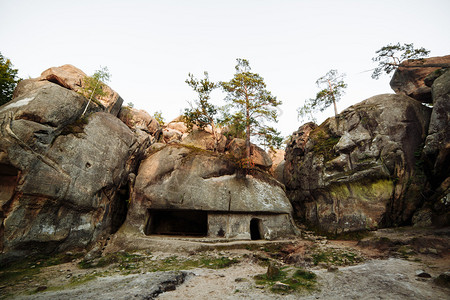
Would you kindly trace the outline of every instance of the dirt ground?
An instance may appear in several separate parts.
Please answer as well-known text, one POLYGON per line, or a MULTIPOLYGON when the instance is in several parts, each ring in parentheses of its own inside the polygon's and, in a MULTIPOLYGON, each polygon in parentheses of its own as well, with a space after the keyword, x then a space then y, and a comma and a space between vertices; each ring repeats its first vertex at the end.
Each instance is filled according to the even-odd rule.
POLYGON ((113 245, 100 257, 90 260, 77 257, 66 263, 50 265, 44 260, 34 261, 22 265, 20 272, 10 268, 0 271, 0 298, 11 299, 193 299, 450 299, 449 283, 435 282, 439 275, 450 271, 449 230, 422 230, 407 228, 392 230, 380 230, 358 240, 330 240, 305 232, 299 239, 284 241, 247 241, 220 243, 214 241, 157 237, 148 242, 153 245, 152 249, 142 249, 132 252, 118 251, 113 245), (274 266, 288 277, 278 277, 273 280, 258 280, 267 275, 268 265, 274 266), (289 279, 290 274, 300 269, 313 274, 311 279, 289 279))

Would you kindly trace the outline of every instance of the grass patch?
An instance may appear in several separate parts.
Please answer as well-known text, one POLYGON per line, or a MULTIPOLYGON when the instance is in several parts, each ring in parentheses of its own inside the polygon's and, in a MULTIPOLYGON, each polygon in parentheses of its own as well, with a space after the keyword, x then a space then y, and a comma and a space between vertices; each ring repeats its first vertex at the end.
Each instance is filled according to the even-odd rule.
POLYGON ((317 286, 316 275, 312 272, 300 268, 288 269, 286 267, 282 267, 276 275, 270 277, 266 274, 259 274, 254 277, 255 283, 259 285, 263 285, 269 287, 270 291, 277 293, 282 293, 289 292, 287 293, 310 291, 314 290, 317 286), (280 284, 278 283, 284 284, 282 289, 279 288, 280 284))
POLYGON ((324 162, 332 160, 338 156, 335 150, 334 151, 334 147, 339 141, 341 137, 334 136, 329 132, 325 128, 318 127, 311 132, 310 136, 314 143, 313 147, 313 151, 316 155, 320 155, 324 157, 324 162))
POLYGON ((84 254, 80 253, 73 254, 71 253, 61 253, 54 255, 50 256, 46 256, 42 255, 28 258, 21 261, 15 262, 3 267, 0 272, 0 285, 7 285, 13 283, 19 282, 24 280, 28 280, 35 275, 39 274, 42 268, 61 264, 69 262, 82 256, 84 254))
POLYGON ((108 266, 112 264, 118 264, 119 267, 123 266, 125 268, 129 268, 134 265, 132 264, 138 262, 142 259, 140 255, 132 254, 125 252, 118 252, 116 253, 112 253, 98 259, 90 260, 83 260, 78 263, 79 269, 99 268, 108 266))
POLYGON ((203 256, 197 259, 181 259, 176 256, 172 256, 161 261, 152 261, 148 267, 150 271, 160 271, 183 270, 197 268, 201 268, 220 269, 230 267, 230 266, 239 262, 236 258, 231 259, 227 257, 212 258, 207 256, 203 256))
POLYGON ((355 241, 359 241, 365 238, 367 238, 372 236, 375 234, 371 231, 366 230, 362 231, 358 231, 346 232, 338 234, 328 234, 326 235, 328 239, 333 240, 338 240, 355 241))
POLYGON ((204 256, 194 259, 184 259, 177 256, 171 256, 161 260, 153 260, 149 257, 123 252, 113 253, 92 261, 81 261, 78 265, 81 269, 100 268, 112 265, 112 268, 126 275, 144 270, 151 272, 162 271, 182 270, 196 268, 204 268, 217 269, 226 268, 234 264, 239 262, 239 260, 226 257, 212 258, 213 257, 204 256))
POLYGON ((312 260, 314 265, 318 265, 319 263, 323 263, 337 266, 350 265, 358 263, 363 261, 363 258, 359 254, 341 249, 327 249, 325 250, 319 250, 312 254, 312 260))

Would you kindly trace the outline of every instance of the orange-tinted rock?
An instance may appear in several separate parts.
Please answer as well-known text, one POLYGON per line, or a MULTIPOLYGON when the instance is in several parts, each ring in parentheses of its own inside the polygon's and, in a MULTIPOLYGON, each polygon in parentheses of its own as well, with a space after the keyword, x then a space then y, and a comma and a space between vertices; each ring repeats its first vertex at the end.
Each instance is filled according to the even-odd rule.
POLYGON ((424 79, 431 73, 441 68, 438 65, 450 65, 450 55, 445 56, 427 58, 420 60, 409 60, 401 63, 401 64, 395 72, 390 82, 390 86, 395 92, 407 95, 422 102, 428 103, 432 103, 431 88, 425 84, 424 79), (423 65, 436 65, 432 67, 419 67, 423 65))

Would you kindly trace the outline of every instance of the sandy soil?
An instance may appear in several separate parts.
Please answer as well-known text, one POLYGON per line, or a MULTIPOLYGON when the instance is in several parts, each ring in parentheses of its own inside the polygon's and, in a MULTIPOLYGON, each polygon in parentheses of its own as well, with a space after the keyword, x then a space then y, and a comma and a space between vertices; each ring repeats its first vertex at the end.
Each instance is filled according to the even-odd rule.
MULTIPOLYGON (((78 264, 81 258, 68 263, 42 268, 39 273, 32 276, 26 276, 0 286, 0 298, 21 299, 128 299, 232 299, 450 299, 450 289, 438 285, 433 281, 438 275, 450 270, 450 254, 448 250, 448 233, 417 232, 413 229, 379 231, 361 242, 357 241, 331 240, 307 234, 301 239, 274 242, 256 241, 222 243, 169 238, 166 243, 163 237, 145 241, 153 245, 151 250, 138 250, 135 257, 111 265, 80 270, 78 264), (266 273, 268 262, 291 268, 304 268, 317 274, 317 286, 312 290, 272 292, 269 285, 256 284, 254 275, 266 273), (204 265, 186 268, 184 262, 197 261, 205 258, 212 259, 223 258, 238 261, 225 268, 213 269, 204 265), (165 262, 169 265, 174 260, 180 263, 173 271, 155 272, 155 263, 165 262), (330 260, 318 263, 313 260, 314 254, 333 253, 338 260, 330 260), (73 285, 74 279, 82 280, 91 278, 80 284, 73 285), (430 278, 418 276, 420 270, 427 274, 430 278), (353 261, 346 259, 348 253, 356 257, 353 261), (181 276, 179 271, 187 269, 181 276)), ((116 246, 110 248, 109 253, 114 253, 116 246)))

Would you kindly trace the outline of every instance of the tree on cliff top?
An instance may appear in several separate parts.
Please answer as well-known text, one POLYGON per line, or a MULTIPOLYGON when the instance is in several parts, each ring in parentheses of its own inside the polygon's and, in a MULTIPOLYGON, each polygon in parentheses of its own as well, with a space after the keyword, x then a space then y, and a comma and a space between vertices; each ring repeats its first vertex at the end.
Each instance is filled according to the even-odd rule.
MULTIPOLYGON (((425 57, 427 57, 430 51, 422 47, 422 48, 415 49, 413 43, 400 45, 400 43, 393 45, 390 44, 381 48, 375 52, 378 56, 372 58, 373 62, 378 62, 378 66, 374 70, 371 76, 373 79, 377 79, 384 73, 389 74, 393 71, 397 69, 403 61, 411 59, 422 59, 425 57)), ((432 67, 436 65, 422 64, 424 65, 416 65, 412 67, 432 67)))
POLYGON ((11 100, 15 88, 17 84, 20 80, 17 76, 18 70, 13 68, 13 66, 10 60, 6 58, 0 53, 0 88, 1 92, 0 99, 0 106, 5 104, 11 100))
POLYGON ((105 83, 109 82, 111 75, 109 72, 107 67, 101 67, 101 69, 95 71, 95 73, 91 76, 86 76, 83 80, 83 84, 80 93, 84 96, 89 99, 89 100, 82 114, 83 117, 92 99, 96 99, 98 97, 105 96, 106 92, 103 90, 105 83))
POLYGON ((214 151, 216 151, 221 136, 218 134, 216 124, 218 123, 217 116, 218 108, 209 102, 211 92, 218 87, 218 84, 210 81, 209 79, 208 72, 204 71, 205 78, 200 80, 196 78, 190 73, 188 75, 189 78, 185 81, 198 95, 198 99, 194 100, 194 103, 189 102, 190 108, 186 108, 183 117, 186 124, 189 130, 192 130, 193 126, 195 125, 202 129, 210 125, 211 127, 214 138, 214 151))
MULTIPOLYGON (((261 136, 273 134, 277 131, 269 130, 268 126, 264 124, 264 121, 270 121, 277 122, 278 113, 275 108, 282 103, 266 89, 266 85, 263 78, 259 74, 251 72, 251 68, 247 59, 237 59, 236 72, 231 80, 227 82, 221 82, 220 84, 227 95, 225 99, 229 104, 231 108, 236 110, 236 113, 231 115, 233 120, 233 116, 238 116, 242 117, 242 123, 245 128, 246 152, 246 158, 250 164, 251 150, 250 138, 253 135, 261 136)), ((271 141, 274 139, 268 138, 267 141, 271 141)))
POLYGON ((341 79, 346 76, 343 74, 339 74, 337 70, 332 69, 323 76, 316 81, 316 85, 322 89, 317 93, 315 98, 311 98, 305 101, 305 103, 302 107, 298 108, 298 115, 300 119, 304 119, 308 115, 312 116, 313 113, 317 111, 323 111, 327 108, 333 103, 336 121, 337 122, 337 116, 338 112, 336 103, 341 99, 341 97, 344 93, 344 89, 347 88, 347 84, 341 79))

